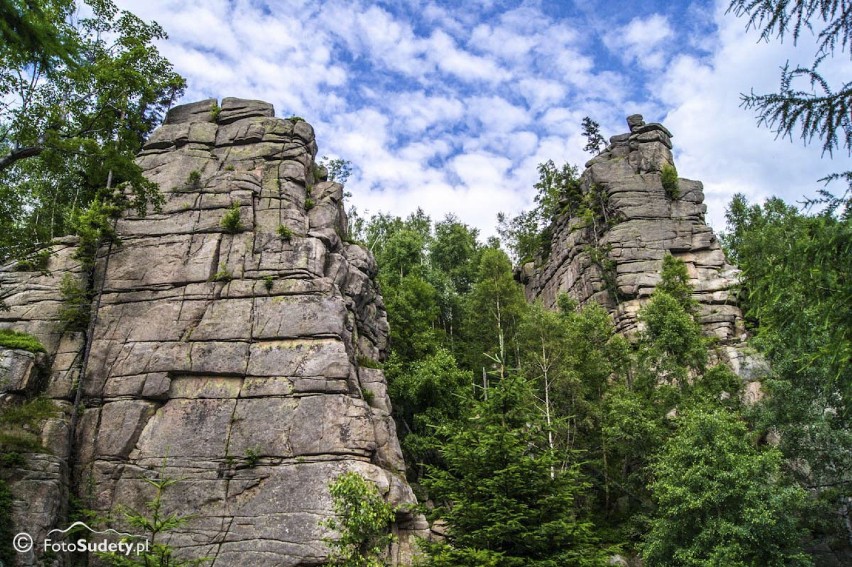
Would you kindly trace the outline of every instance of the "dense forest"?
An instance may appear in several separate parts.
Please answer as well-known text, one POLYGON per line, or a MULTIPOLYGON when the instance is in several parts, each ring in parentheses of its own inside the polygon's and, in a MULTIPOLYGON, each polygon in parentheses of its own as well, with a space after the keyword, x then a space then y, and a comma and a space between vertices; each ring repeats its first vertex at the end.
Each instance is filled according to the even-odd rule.
MULTIPOLYGON (((744 404, 741 379, 717 360, 712 339, 702 335, 685 265, 669 255, 663 263, 660 284, 640 313, 642 331, 628 338, 617 333, 608 311, 595 303, 579 305, 564 295, 556 312, 526 301, 512 265, 534 257, 548 246, 553 220, 590 213, 589 197, 578 194, 577 167, 541 164, 535 209, 499 221, 499 238, 484 239, 456 215, 434 220, 420 211, 409 216, 350 214, 351 238, 373 253, 391 330, 391 351, 386 361, 360 361, 384 368, 411 483, 441 539, 422 543, 425 565, 482 567, 602 565, 615 555, 642 557, 646 565, 812 565, 815 547, 852 545, 852 312, 852 211, 848 190, 839 197, 826 193, 802 207, 774 198, 757 205, 739 194, 728 204, 723 244, 728 260, 741 269, 739 296, 754 349, 768 361, 762 401, 744 404)), ((103 0, 89 2, 94 15, 76 21, 73 1, 24 2, 2 0, 0 34, 0 260, 37 270, 46 244, 56 237, 76 233, 93 246, 109 237, 109 215, 131 206, 140 211, 158 206, 158 189, 142 177, 132 158, 168 108, 183 93, 184 82, 152 45, 164 32, 103 0)), ((827 94, 815 102, 789 90, 789 73, 819 76, 816 62, 812 68, 789 71, 777 96, 746 100, 770 126, 823 141, 827 150, 849 150, 849 90, 827 94)), ((333 489, 342 519, 332 526, 346 536, 334 547, 334 565, 380 565, 392 511, 356 480, 343 478, 333 489)), ((823 49, 847 52, 851 30, 847 10, 837 16, 837 2, 734 2, 730 9, 764 29, 767 38, 795 33, 817 12, 827 18, 823 49)), ((592 153, 601 148, 597 126, 590 120, 584 124, 592 153)), ((348 164, 337 161, 332 168, 342 181, 348 164)), ((831 176, 849 182, 849 171, 831 176)))
POLYGON ((660 284, 639 316, 646 330, 629 340, 615 332, 608 312, 595 303, 580 307, 564 296, 556 313, 526 302, 512 275, 512 263, 497 241, 479 242, 476 231, 452 216, 435 223, 421 213, 404 218, 375 215, 355 235, 376 254, 391 328, 392 353, 385 365, 410 477, 433 506, 431 516, 446 523, 447 541, 428 546, 433 565, 540 565, 595 564, 617 551, 640 551, 649 565, 779 565, 811 563, 803 551, 811 537, 848 538, 837 509, 845 497, 850 467, 849 408, 849 216, 828 211, 808 215, 776 199, 754 206, 737 196, 729 207, 725 252, 743 268, 741 296, 753 334, 753 346, 765 355, 773 371, 763 380, 768 396, 755 406, 741 403, 741 380, 725 365, 712 365, 713 345, 698 325, 684 264, 667 256, 660 284))

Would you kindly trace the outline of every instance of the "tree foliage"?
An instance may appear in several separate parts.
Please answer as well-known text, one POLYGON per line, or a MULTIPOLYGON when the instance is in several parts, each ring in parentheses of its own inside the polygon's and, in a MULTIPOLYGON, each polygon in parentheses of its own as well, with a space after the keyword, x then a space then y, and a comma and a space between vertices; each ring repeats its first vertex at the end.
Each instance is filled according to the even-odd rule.
POLYGON ((852 217, 839 217, 829 213, 803 214, 779 199, 770 199, 763 206, 750 204, 739 194, 733 199, 727 213, 728 231, 723 240, 728 253, 742 268, 742 303, 755 335, 754 343, 767 358, 773 373, 763 381, 768 396, 755 410, 756 425, 765 431, 775 431, 780 434, 780 447, 790 467, 802 485, 818 494, 827 507, 821 517, 840 538, 852 537, 847 527, 832 509, 847 509, 852 479, 852 406, 852 280, 852 217))
POLYGON ((599 123, 598 123, 587 116, 583 118, 581 126, 582 127, 581 134, 586 137, 587 142, 583 150, 595 155, 599 154, 606 146, 606 142, 604 137, 601 133, 599 123))
POLYGON ((552 160, 538 164, 539 181, 533 186, 536 190, 535 207, 509 219, 504 213, 498 214, 498 232, 517 263, 524 263, 543 253, 546 257, 550 244, 550 225, 558 215, 566 212, 572 215, 577 213, 582 203, 582 196, 577 167, 567 163, 558 168, 552 160))
MULTIPOLYGON (((71 218, 96 198, 111 200, 142 213, 151 205, 161 202, 156 185, 144 178, 133 160, 146 135, 155 127, 170 104, 183 92, 184 82, 153 44, 167 35, 156 23, 146 23, 127 11, 121 11, 109 0, 90 0, 91 16, 79 18, 73 0, 43 0, 33 3, 40 15, 36 24, 48 37, 59 37, 68 56, 46 60, 32 57, 22 45, 0 48, 0 202, 3 208, 0 242, 0 259, 23 254, 39 244, 72 230, 71 218)), ((56 46, 45 45, 45 53, 50 53, 56 46)))
POLYGON ((447 542, 426 546, 433 565, 474 565, 476 560, 497 566, 553 567, 565 565, 601 565, 605 554, 598 546, 590 523, 584 519, 577 502, 585 488, 576 462, 563 468, 556 453, 548 447, 547 430, 541 415, 533 403, 532 387, 519 377, 508 377, 490 389, 487 400, 473 402, 468 416, 458 428, 443 428, 447 440, 441 449, 447 468, 432 470, 427 482, 430 492, 439 504, 435 514, 447 523, 447 542))
POLYGON ((692 410, 679 419, 678 429, 655 458, 652 466, 654 477, 650 489, 658 506, 643 551, 643 557, 649 565, 670 566, 738 566, 763 565, 767 566, 810 565, 800 548, 804 535, 796 521, 796 511, 802 511, 806 496, 801 488, 784 484, 781 472, 781 454, 772 448, 758 449, 744 424, 726 410, 692 410))
POLYGON ((55 8, 52 4, 18 0, 1 0, 0 5, 0 44, 3 50, 15 56, 18 60, 38 64, 47 69, 51 69, 59 62, 72 63, 70 51, 66 43, 68 39, 63 36, 63 31, 56 26, 52 20, 51 11, 55 8))
POLYGON ((335 516, 322 524, 338 533, 337 537, 324 539, 330 550, 329 558, 325 565, 341 567, 383 567, 385 563, 384 558, 394 538, 390 532, 390 525, 396 517, 393 506, 383 500, 376 486, 355 472, 346 472, 336 478, 329 487, 333 502, 335 516))
POLYGON ((166 491, 178 483, 178 479, 165 475, 165 463, 157 478, 144 478, 145 482, 154 489, 154 495, 146 504, 147 512, 129 509, 124 510, 124 523, 136 531, 141 531, 150 544, 147 551, 140 553, 126 554, 122 552, 97 552, 99 559, 114 567, 131 567, 135 566, 152 567, 195 567, 211 563, 211 558, 187 558, 176 554, 175 549, 163 540, 170 533, 185 526, 193 517, 173 513, 167 513, 164 499, 166 491))
MULTIPOLYGON (((796 130, 806 144, 817 138, 821 141, 824 154, 832 155, 836 150, 843 148, 848 153, 852 152, 852 80, 835 87, 821 72, 820 65, 838 51, 842 56, 852 44, 852 11, 845 0, 731 0, 727 11, 747 20, 747 27, 759 30, 761 39, 768 41, 774 37, 780 40, 791 37, 795 45, 805 30, 816 32, 818 48, 810 65, 790 67, 788 62, 783 68, 778 93, 741 95, 743 108, 756 110, 759 124, 773 129, 781 136, 791 138, 796 130)), ((844 178, 852 189, 852 171, 828 175, 823 181, 844 178)), ((843 201, 829 195, 822 198, 837 207, 843 201)))

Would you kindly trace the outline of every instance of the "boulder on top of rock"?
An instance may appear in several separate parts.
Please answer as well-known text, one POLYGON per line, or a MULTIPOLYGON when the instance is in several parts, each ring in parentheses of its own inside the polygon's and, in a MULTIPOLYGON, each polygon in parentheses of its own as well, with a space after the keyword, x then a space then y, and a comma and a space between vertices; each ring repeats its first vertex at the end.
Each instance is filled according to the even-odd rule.
POLYGON ((627 117, 627 123, 630 131, 633 132, 638 128, 645 125, 645 123, 642 114, 634 114, 627 117))
POLYGON ((228 124, 244 118, 255 117, 273 117, 275 113, 273 105, 263 101, 227 97, 222 100, 220 113, 217 120, 219 124, 228 124))
POLYGON ((164 123, 166 125, 195 122, 214 122, 214 117, 213 110, 218 101, 213 98, 173 107, 167 113, 164 123))

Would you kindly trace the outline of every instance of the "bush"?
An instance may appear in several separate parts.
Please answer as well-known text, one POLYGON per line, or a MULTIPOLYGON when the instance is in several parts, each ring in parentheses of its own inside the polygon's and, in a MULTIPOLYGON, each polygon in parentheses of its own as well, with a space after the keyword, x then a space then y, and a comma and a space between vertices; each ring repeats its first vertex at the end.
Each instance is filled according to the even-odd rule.
POLYGON ((277 231, 276 231, 279 237, 282 241, 289 241, 293 235, 293 231, 287 226, 282 224, 278 226, 277 231))
POLYGON ((217 122, 222 109, 219 105, 217 101, 214 101, 211 105, 210 111, 213 122, 217 122))
POLYGON ((226 283, 229 282, 233 279, 233 275, 227 268, 224 264, 220 264, 219 269, 210 279, 210 281, 215 282, 222 282, 226 283))
POLYGON ((657 505, 642 553, 647 565, 809 565, 810 561, 800 549, 804 534, 797 520, 806 505, 807 494, 800 487, 786 484, 781 473, 783 461, 778 449, 756 447, 746 426, 735 414, 723 409, 691 411, 679 419, 678 429, 652 463, 653 477, 650 487, 657 505))
POLYGON ((260 457, 260 448, 256 447, 250 447, 246 449, 245 458, 246 462, 249 467, 254 467, 258 464, 260 457))
POLYGON ((81 281, 70 274, 65 274, 60 283, 60 291, 63 302, 59 312, 59 318, 64 330, 69 331, 85 331, 88 327, 90 316, 90 299, 86 288, 81 281))
POLYGON ((10 464, 9 459, 16 460, 11 454, 17 452, 42 452, 45 448, 41 445, 39 433, 40 427, 45 420, 58 414, 59 410, 53 402, 47 398, 39 397, 23 404, 6 406, 0 413, 0 427, 3 431, 0 435, 0 446, 4 455, 10 455, 3 464, 10 464))
POLYGON ((680 194, 678 176, 676 169, 672 166, 668 165, 664 165, 661 171, 661 182, 666 194, 668 198, 673 200, 679 198, 680 194))
POLYGON ((83 211, 72 218, 72 224, 75 232, 79 237, 79 242, 73 258, 80 260, 84 271, 89 271, 93 270, 98 249, 104 243, 120 243, 113 226, 114 220, 120 216, 122 210, 120 206, 112 203, 95 200, 83 211))
POLYGON ((302 117, 295 115, 292 115, 286 119, 288 120, 295 124, 295 123, 300 122, 305 122, 305 121, 302 117))
POLYGON ((14 269, 17 271, 33 271, 46 272, 51 254, 51 250, 46 248, 35 253, 17 263, 14 269))
POLYGON ((0 346, 12 349, 20 349, 35 353, 40 352, 46 352, 45 348, 36 337, 24 332, 16 331, 9 329, 0 329, 0 346))
POLYGON ((18 555, 12 545, 14 530, 11 518, 13 503, 13 497, 5 481, 0 478, 0 564, 5 565, 12 565, 16 564, 18 555))
POLYGON ((26 464, 26 460, 21 453, 14 451, 9 451, 0 455, 0 468, 12 468, 24 466, 26 464))
POLYGON ((339 533, 338 539, 323 539, 330 549, 328 565, 334 565, 368 567, 380 567, 384 565, 385 551, 395 538, 390 532, 391 523, 395 520, 395 508, 383 499, 375 485, 353 472, 347 472, 336 478, 328 487, 332 497, 335 517, 320 524, 339 533))
POLYGON ((306 211, 310 211, 315 205, 315 201, 311 198, 307 198, 305 201, 305 209, 306 211))
POLYGON ((365 368, 380 369, 384 368, 382 364, 374 359, 364 355, 357 355, 357 361, 359 366, 365 368))
POLYGON ((223 217, 220 223, 222 227, 227 233, 234 234, 240 232, 243 228, 240 217, 240 207, 238 203, 234 203, 228 210, 223 217))
POLYGON ((200 189, 201 183, 201 174, 199 170, 194 170, 190 172, 187 181, 187 187, 191 189, 196 190, 200 189))
POLYGON ((268 292, 272 290, 274 280, 273 276, 269 275, 263 278, 265 288, 268 292))

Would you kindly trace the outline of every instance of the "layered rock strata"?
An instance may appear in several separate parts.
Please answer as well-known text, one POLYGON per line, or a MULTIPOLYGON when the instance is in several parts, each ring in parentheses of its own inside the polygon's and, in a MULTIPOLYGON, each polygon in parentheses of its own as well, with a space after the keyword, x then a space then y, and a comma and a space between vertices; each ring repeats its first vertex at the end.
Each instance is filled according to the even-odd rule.
POLYGON ((549 256, 527 264, 519 269, 517 275, 524 285, 528 300, 540 299, 546 306, 555 307, 558 295, 564 292, 581 304, 595 300, 610 309, 620 332, 630 335, 638 329, 637 313, 659 283, 663 257, 668 254, 685 261, 699 306, 699 319, 706 334, 718 338, 722 358, 743 375, 751 373, 744 365, 757 363, 744 355, 741 347, 744 336, 743 318, 734 293, 738 273, 726 260, 717 238, 705 221, 705 207, 702 182, 681 178, 677 179, 677 187, 666 189, 663 183, 663 169, 674 168, 671 134, 662 124, 646 124, 639 114, 627 118, 630 132, 611 137, 606 149, 587 163, 580 179, 582 194, 595 193, 595 221, 590 221, 588 216, 564 214, 554 222, 549 256))
POLYGON ((410 510, 416 500, 407 484, 382 370, 364 367, 385 357, 388 332, 384 306, 373 279, 377 268, 369 252, 342 239, 347 232, 342 186, 326 180, 325 170, 314 163, 317 149, 312 127, 304 121, 275 118, 271 104, 226 98, 219 109, 213 99, 174 108, 146 143, 137 162, 166 196, 162 211, 142 217, 127 214, 115 223, 121 245, 101 249, 94 278, 100 298, 90 339, 91 349, 79 397, 73 477, 80 498, 94 511, 119 518, 121 508, 142 510, 154 493, 146 478, 162 475, 178 480, 163 497, 167 511, 193 516, 188 525, 167 536, 166 542, 188 555, 210 557, 213 565, 319 565, 325 560, 328 531, 320 522, 332 515, 328 485, 342 472, 354 470, 375 482, 388 500, 401 508, 394 528, 401 537, 394 551, 393 564, 409 562, 409 535, 428 526, 410 510))

